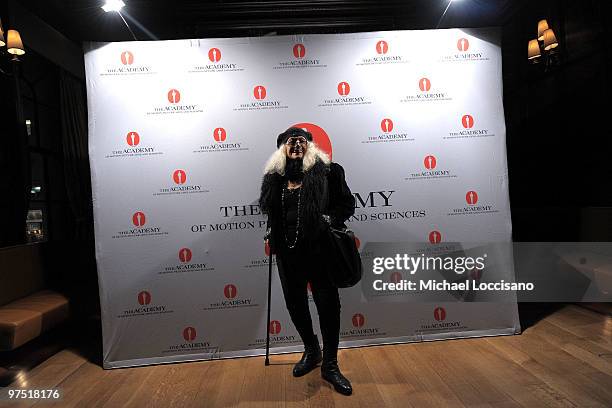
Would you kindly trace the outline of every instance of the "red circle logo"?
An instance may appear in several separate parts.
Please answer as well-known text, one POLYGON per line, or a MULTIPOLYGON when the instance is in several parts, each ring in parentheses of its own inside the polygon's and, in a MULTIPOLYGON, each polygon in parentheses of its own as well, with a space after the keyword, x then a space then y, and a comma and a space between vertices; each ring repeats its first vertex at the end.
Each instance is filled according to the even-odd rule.
POLYGON ((266 98, 267 92, 265 87, 260 85, 254 87, 253 92, 255 99, 260 100, 262 100, 266 98))
POLYGON ((139 211, 133 214, 132 220, 134 225, 139 227, 143 226, 146 222, 146 218, 144 213, 139 211))
POLYGON ((221 58, 221 51, 217 48, 211 48, 208 52, 208 57, 211 62, 219 62, 221 58))
POLYGON ((356 236, 354 236, 354 238, 355 244, 357 249, 359 249, 361 244, 359 238, 356 236))
POLYGON ((461 121, 464 128, 469 129, 473 127, 474 125, 474 120, 473 116, 467 114, 462 117, 461 121))
POLYGON ((429 242, 432 244, 436 244, 441 242, 441 234, 439 231, 435 230, 433 231, 431 231, 428 235, 429 242))
POLYGON ((386 54, 388 51, 388 44, 386 41, 382 40, 376 43, 376 52, 379 54, 386 54))
POLYGON ((311 133, 313 137, 313 142, 323 151, 329 156, 330 160, 332 159, 332 147, 330 139, 326 131, 317 125, 310 123, 302 122, 304 123, 300 123, 294 124, 291 127, 301 128, 311 133))
POLYGON ((265 242, 264 249, 265 254, 266 256, 270 256, 270 249, 269 242, 265 242))
POLYGON ((236 297, 237 295, 237 288, 235 285, 231 284, 227 284, 224 288, 224 296, 228 299, 232 299, 236 297))
POLYGON ((299 43, 293 46, 293 53, 294 57, 298 59, 302 59, 305 57, 306 51, 305 47, 303 44, 299 43))
POLYGON ((446 312, 444 308, 442 307, 436 307, 434 310, 434 319, 437 321, 444 321, 446 318, 446 312))
POLYGON ((151 303, 151 294, 147 291, 141 291, 138 295, 138 303, 143 306, 151 303))
POLYGON ((185 263, 190 262, 192 258, 192 251, 188 248, 181 248, 178 253, 178 255, 180 262, 185 263))
POLYGON ((129 51, 125 51, 121 53, 121 63, 124 65, 132 65, 134 61, 134 59, 133 54, 129 51))
POLYGON ((183 337, 186 341, 191 342, 195 340, 196 336, 196 329, 193 327, 186 327, 183 331, 183 337))
POLYGON ((279 321, 277 320, 271 320, 269 326, 269 333, 273 335, 279 334, 281 331, 281 325, 279 321))
POLYGON ((342 96, 348 96, 350 92, 350 86, 347 82, 343 81, 344 82, 340 82, 337 87, 338 93, 342 96))
POLYGON ((126 139, 128 145, 133 146, 137 146, 140 142, 140 137, 138 133, 133 131, 127 134, 126 139))
POLYGON ((392 131, 394 126, 393 121, 389 118, 386 118, 382 119, 380 124, 381 128, 384 133, 388 133, 392 131))
POLYGON ((185 171, 181 169, 178 169, 174 171, 173 176, 173 180, 175 183, 180 185, 185 183, 186 181, 186 175, 185 171))
POLYGON ((224 128, 220 127, 219 128, 215 128, 213 134, 214 140, 218 142, 222 142, 226 140, 227 134, 226 136, 226 131, 224 128))
POLYGON ((475 205, 478 201, 478 194, 474 191, 468 191, 466 194, 466 200, 467 204, 471 205, 475 205))
POLYGON ((424 165, 426 169, 430 170, 434 169, 437 165, 437 161, 434 155, 429 155, 424 158, 424 165))
POLYGON ((464 52, 468 50, 470 45, 468 39, 464 38, 460 38, 457 42, 457 46, 458 50, 464 52))
POLYGON ((175 89, 170 89, 167 94, 168 100, 171 103, 179 103, 181 96, 179 91, 175 89))
POLYGON ((427 78, 424 77, 419 80, 419 89, 424 92, 429 91, 431 88, 431 81, 427 78))
POLYGON ((362 327, 365 323, 365 319, 364 315, 360 313, 355 313, 352 318, 352 322, 353 326, 357 328, 362 327))
POLYGON ((390 281, 393 283, 400 283, 403 278, 402 274, 399 272, 393 272, 390 276, 390 281))

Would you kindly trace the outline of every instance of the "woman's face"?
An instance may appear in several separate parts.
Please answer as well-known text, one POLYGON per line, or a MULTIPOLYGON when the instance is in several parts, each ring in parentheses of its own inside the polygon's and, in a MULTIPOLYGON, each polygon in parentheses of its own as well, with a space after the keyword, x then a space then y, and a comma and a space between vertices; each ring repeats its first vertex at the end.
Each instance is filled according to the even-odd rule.
POLYGON ((302 159, 307 150, 308 146, 308 142, 306 138, 299 136, 301 137, 290 137, 285 144, 285 150, 286 156, 292 159, 302 159))

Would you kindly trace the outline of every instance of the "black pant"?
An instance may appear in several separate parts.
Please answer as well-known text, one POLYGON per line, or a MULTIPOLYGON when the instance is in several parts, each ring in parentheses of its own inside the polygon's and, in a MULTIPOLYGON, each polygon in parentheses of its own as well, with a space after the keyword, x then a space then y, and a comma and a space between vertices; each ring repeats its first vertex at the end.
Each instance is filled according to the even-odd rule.
POLYGON ((277 256, 277 265, 284 294, 285 302, 291 318, 302 340, 306 346, 315 344, 316 340, 312 325, 311 317, 308 304, 307 285, 310 281, 313 296, 318 312, 323 343, 323 354, 325 360, 336 358, 339 340, 340 320, 340 303, 338 289, 333 286, 327 275, 325 268, 325 260, 319 251, 297 249, 287 250, 277 256))

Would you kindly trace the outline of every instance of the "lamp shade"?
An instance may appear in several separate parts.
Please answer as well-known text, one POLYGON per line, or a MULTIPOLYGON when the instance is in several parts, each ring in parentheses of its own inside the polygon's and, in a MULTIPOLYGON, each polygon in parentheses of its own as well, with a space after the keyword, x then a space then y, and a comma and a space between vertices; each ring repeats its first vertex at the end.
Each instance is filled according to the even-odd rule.
POLYGON ((539 41, 543 41, 544 39, 544 33, 549 27, 547 21, 548 20, 543 19, 538 22, 538 39, 539 41))
POLYGON ((19 32, 16 30, 8 30, 7 35, 7 51, 12 54, 17 55, 21 55, 25 54, 25 50, 19 32))
POLYGON ((531 60, 540 57, 541 55, 540 47, 537 39, 534 39, 529 41, 528 48, 528 59, 531 60))
POLYGON ((556 37, 552 29, 547 29, 544 33, 544 49, 548 51, 555 48, 559 45, 558 44, 556 37))
POLYGON ((2 26, 1 19, 0 22, 0 47, 6 45, 4 34, 4 32, 2 26))

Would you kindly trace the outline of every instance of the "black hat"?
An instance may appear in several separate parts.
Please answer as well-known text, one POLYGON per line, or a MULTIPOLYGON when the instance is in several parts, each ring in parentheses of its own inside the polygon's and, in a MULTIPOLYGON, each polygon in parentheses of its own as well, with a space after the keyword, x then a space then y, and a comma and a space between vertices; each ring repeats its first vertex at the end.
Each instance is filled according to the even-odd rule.
POLYGON ((306 138, 311 143, 313 139, 312 134, 304 129, 295 127, 291 127, 282 133, 278 135, 277 140, 277 148, 278 148, 287 141, 288 138, 293 137, 302 137, 306 138))

